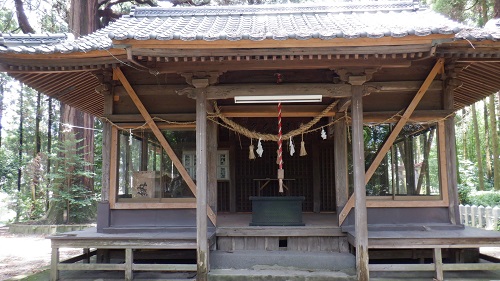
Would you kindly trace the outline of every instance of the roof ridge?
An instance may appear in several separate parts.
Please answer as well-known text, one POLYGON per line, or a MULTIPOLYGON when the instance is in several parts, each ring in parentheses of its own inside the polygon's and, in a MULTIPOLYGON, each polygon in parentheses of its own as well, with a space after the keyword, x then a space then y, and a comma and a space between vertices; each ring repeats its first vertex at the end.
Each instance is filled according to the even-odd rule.
POLYGON ((209 6, 187 7, 132 7, 130 14, 125 16, 138 18, 147 17, 160 17, 164 16, 175 17, 191 16, 244 15, 286 14, 303 13, 331 13, 354 12, 358 13, 367 12, 400 11, 415 11, 426 8, 418 0, 392 1, 383 1, 342 2, 323 4, 314 3, 292 4, 252 5, 228 6, 209 6))

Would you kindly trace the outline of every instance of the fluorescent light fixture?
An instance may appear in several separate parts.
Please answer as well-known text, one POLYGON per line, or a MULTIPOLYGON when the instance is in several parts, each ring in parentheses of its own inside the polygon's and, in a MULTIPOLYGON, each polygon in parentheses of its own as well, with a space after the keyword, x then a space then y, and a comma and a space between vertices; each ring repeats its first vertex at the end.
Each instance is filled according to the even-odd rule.
POLYGON ((310 102, 322 102, 322 95, 272 95, 268 96, 235 96, 234 99, 235 103, 280 103, 278 102, 287 103, 310 102))

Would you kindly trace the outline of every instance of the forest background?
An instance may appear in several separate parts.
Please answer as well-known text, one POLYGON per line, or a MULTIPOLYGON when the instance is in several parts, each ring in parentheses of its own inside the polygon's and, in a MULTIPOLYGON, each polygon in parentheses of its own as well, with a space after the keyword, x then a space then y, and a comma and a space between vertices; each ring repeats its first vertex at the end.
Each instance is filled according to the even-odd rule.
MULTIPOLYGON (((0 222, 61 223, 79 223, 90 222, 95 219, 96 203, 100 198, 101 174, 102 124, 100 120, 63 104, 16 81, 4 73, 0 73, 0 222)), ((0 0, 0 33, 73 33, 76 37, 88 34, 104 26, 121 15, 129 12, 132 6, 183 5, 233 5, 276 4, 314 2, 320 3, 325 1, 283 0, 117 0, 0 0), (95 18, 82 18, 84 14, 95 15, 95 18)), ((459 164, 459 195, 461 203, 488 206, 500 205, 500 176, 499 139, 500 93, 496 93, 460 111, 455 115, 457 138, 457 156, 459 164)), ((491 18, 500 18, 500 0, 427 0, 427 6, 455 20, 474 26, 483 27, 491 18)), ((369 134, 370 128, 366 128, 365 134, 369 134)))

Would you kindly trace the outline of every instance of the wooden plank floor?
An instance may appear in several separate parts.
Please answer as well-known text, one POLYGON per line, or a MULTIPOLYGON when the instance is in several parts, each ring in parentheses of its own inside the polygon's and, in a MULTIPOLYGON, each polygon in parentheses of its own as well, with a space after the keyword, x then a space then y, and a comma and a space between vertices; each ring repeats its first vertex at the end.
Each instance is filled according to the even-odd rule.
POLYGON ((218 223, 216 232, 217 236, 345 236, 338 224, 338 216, 334 213, 303 213, 303 218, 304 226, 250 226, 252 214, 250 213, 219 213, 217 220, 218 223))
MULTIPOLYGON (((472 227, 456 228, 443 228, 435 226, 422 226, 420 230, 415 230, 411 228, 413 230, 397 230, 393 229, 386 231, 380 229, 368 231, 369 248, 431 248, 435 247, 442 248, 474 248, 490 246, 500 246, 500 232, 496 231, 491 231, 472 227)), ((355 240, 355 230, 351 228, 348 232, 349 243, 354 244, 355 240)))

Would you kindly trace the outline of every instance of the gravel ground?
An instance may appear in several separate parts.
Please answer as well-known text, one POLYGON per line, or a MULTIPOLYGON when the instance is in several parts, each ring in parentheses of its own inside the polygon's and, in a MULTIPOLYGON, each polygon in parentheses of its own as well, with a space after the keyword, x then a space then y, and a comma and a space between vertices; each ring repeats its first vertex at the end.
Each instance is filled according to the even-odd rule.
MULTIPOLYGON (((14 277, 27 276, 40 271, 50 265, 51 251, 50 240, 45 238, 43 235, 24 235, 12 234, 8 232, 8 227, 0 227, 0 280, 7 280, 14 277)), ((61 259, 65 259, 79 254, 82 250, 68 249, 61 249, 60 254, 61 259)))

